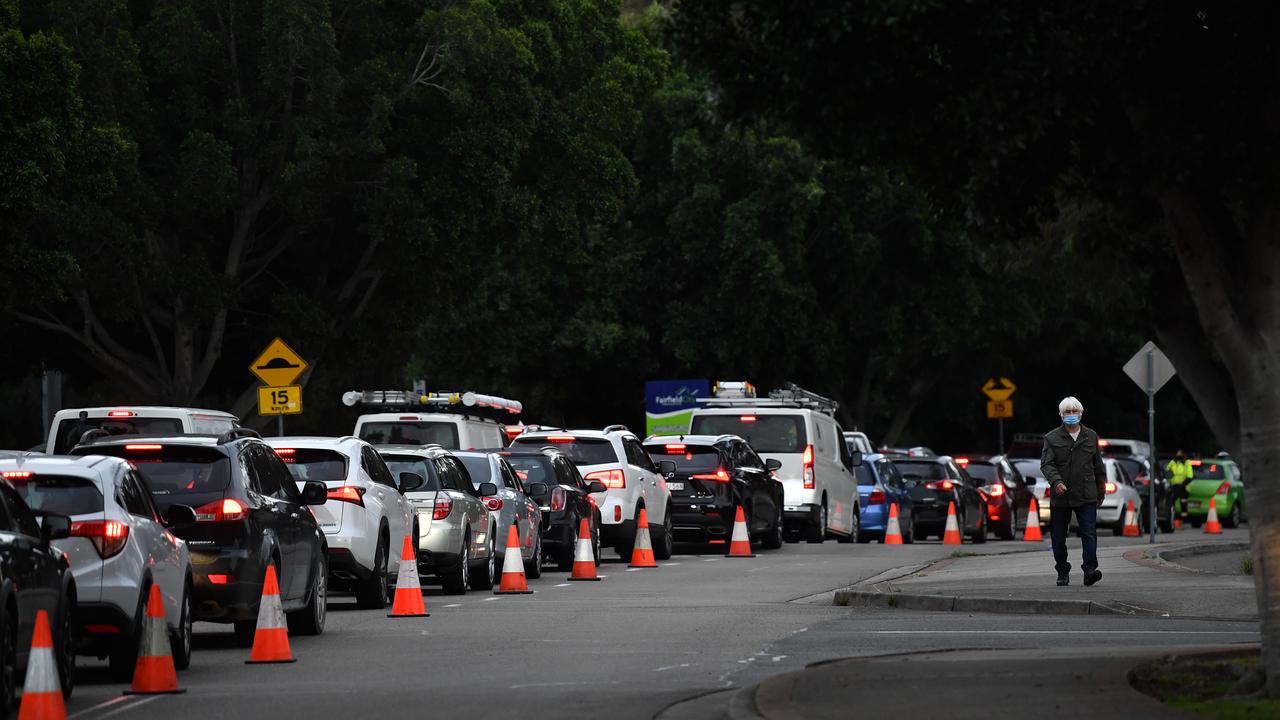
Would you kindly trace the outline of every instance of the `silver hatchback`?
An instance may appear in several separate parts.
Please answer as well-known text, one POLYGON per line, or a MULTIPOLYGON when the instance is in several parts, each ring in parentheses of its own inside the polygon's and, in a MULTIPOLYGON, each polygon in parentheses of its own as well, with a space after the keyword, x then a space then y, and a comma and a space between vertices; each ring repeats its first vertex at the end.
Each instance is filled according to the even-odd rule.
POLYGON ((422 446, 378 446, 377 450, 396 478, 402 472, 413 472, 425 479, 423 486, 404 495, 413 503, 419 526, 418 567, 422 577, 437 576, 448 594, 464 594, 468 589, 490 590, 496 578, 496 561, 504 540, 498 538, 498 516, 486 507, 482 496, 497 494, 498 488, 488 482, 473 488, 466 466, 450 452, 437 445, 422 446))
POLYGON ((491 513, 497 513, 497 542, 500 572, 509 529, 514 523, 517 528, 525 574, 531 578, 540 578, 543 553, 542 543, 541 510, 539 504, 530 498, 530 494, 540 495, 546 493, 546 487, 526 489, 515 470, 495 452, 453 451, 454 455, 465 465, 470 475, 472 484, 477 490, 485 483, 493 483, 497 492, 491 495, 484 494, 484 502, 491 513))

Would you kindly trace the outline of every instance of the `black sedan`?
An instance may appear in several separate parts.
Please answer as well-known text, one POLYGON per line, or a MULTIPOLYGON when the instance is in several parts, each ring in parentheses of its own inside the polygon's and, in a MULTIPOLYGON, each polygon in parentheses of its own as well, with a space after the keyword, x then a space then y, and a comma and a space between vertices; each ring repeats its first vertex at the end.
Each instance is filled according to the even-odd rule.
POLYGON ((988 501, 988 523, 999 539, 1006 540, 1014 539, 1018 530, 1025 527, 1027 516, 1034 493, 1017 467, 1002 455, 969 454, 965 456, 954 456, 954 461, 980 486, 988 501))
POLYGON ((46 611, 53 636, 54 654, 64 696, 69 697, 72 691, 75 667, 75 643, 73 619, 76 605, 76 591, 66 555, 49 544, 51 540, 69 537, 71 520, 65 515, 42 513, 39 520, 8 480, 27 477, 17 461, 6 461, 0 470, 4 480, 0 482, 0 717, 8 717, 14 708, 17 685, 25 676, 37 616, 40 610, 46 611))
POLYGON ((766 548, 777 549, 783 544, 783 486, 771 473, 781 465, 777 460, 763 461, 743 438, 735 436, 686 435, 650 438, 645 443, 646 451, 665 473, 672 500, 673 531, 677 540, 723 542, 730 537, 738 506, 743 508, 749 534, 766 548))
POLYGON ((931 535, 943 536, 949 507, 954 502, 960 532, 976 543, 985 543, 987 538, 987 499, 973 479, 948 456, 929 457, 892 457, 893 462, 906 481, 912 501, 917 539, 923 539, 931 535))
MULTIPOLYGON (((548 447, 540 450, 502 450, 498 453, 517 473, 531 498, 540 506, 542 512, 543 544, 544 558, 553 560, 560 570, 567 571, 572 568, 581 519, 588 519, 593 539, 599 537, 600 517, 598 508, 590 497, 590 493, 605 492, 604 484, 598 481, 586 482, 570 458, 555 448, 548 447)), ((599 548, 592 548, 598 564, 599 548)))

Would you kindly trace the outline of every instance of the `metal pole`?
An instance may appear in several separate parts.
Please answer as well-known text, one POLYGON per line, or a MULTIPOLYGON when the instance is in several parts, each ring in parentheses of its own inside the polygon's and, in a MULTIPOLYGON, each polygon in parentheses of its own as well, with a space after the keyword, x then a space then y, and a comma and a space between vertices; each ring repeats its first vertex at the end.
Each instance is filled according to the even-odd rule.
POLYGON ((282 437, 284 436, 283 421, 283 415, 277 415, 277 435, 282 437))
POLYGON ((1154 544, 1157 525, 1156 513, 1155 490, 1159 472, 1158 460, 1155 445, 1154 397, 1155 393, 1154 382, 1154 349, 1147 351, 1147 364, 1148 426, 1148 436, 1152 467, 1148 483, 1149 529, 1149 544, 1154 544))
POLYGON ((998 449, 997 454, 1003 455, 1005 451, 1004 428, 1003 418, 998 418, 998 449))

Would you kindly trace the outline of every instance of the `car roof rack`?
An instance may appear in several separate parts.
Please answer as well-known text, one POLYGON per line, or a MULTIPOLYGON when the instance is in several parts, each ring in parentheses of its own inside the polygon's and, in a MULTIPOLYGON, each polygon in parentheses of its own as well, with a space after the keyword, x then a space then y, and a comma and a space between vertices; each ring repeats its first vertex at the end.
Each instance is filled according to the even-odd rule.
POLYGON ((834 417, 840 403, 836 401, 804 389, 794 383, 788 382, 778 389, 770 391, 768 398, 751 398, 747 397, 731 398, 714 397, 710 398, 696 398, 696 402, 707 407, 789 407, 814 410, 819 411, 834 417))
POLYGON ((612 424, 614 425, 609 425, 603 428, 602 432, 607 433, 618 431, 626 432, 630 432, 626 425, 620 424, 612 424))
POLYGON ((343 393, 341 402, 350 408, 359 405, 390 411, 403 411, 421 408, 429 412, 452 412, 498 420, 505 419, 523 412, 523 404, 519 401, 470 391, 460 392, 456 391, 420 392, 413 390, 354 390, 343 393))
POLYGON ((262 439, 262 435, 257 431, 250 428, 239 427, 228 430, 217 437, 217 444, 221 445, 245 438, 251 438, 262 439))

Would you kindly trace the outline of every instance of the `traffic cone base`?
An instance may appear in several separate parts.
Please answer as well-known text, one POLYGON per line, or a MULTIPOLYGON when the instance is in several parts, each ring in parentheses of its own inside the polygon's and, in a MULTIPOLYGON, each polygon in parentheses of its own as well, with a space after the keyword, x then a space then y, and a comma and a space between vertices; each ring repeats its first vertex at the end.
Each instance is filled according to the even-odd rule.
POLYGON ((728 551, 726 556, 732 558, 753 558, 757 556, 751 550, 748 530, 745 519, 745 512, 740 504, 736 509, 734 522, 728 551))
POLYGON ((258 664, 291 663, 296 661, 291 654, 288 638, 288 633, 279 596, 278 581, 274 565, 268 564, 264 581, 255 636, 250 658, 245 664, 258 664))
POLYGON ((588 520, 581 519, 579 535, 575 548, 575 556, 569 581, 597 581, 601 580, 596 571, 596 567, 592 541, 588 520))
POLYGON ((1209 534, 1222 534, 1222 528, 1217 514, 1216 507, 1215 498, 1211 497, 1209 503, 1208 515, 1204 527, 1204 533, 1209 534))
POLYGON ((39 609, 36 619, 18 716, 18 720, 61 720, 67 717, 52 639, 47 611, 39 609))
POLYGON ((410 535, 406 535, 402 547, 402 555, 399 566, 395 593, 391 611, 387 617, 391 618, 412 617, 429 617, 422 595, 422 590, 419 576, 417 572, 417 559, 410 535))
POLYGON ((654 568, 658 567, 653 551, 650 534, 648 526, 646 509, 640 508, 635 541, 629 567, 634 568, 654 568))
POLYGON ((143 624, 141 642, 131 688, 123 693, 129 695, 176 694, 186 691, 179 688, 169 642, 162 598, 159 585, 151 584, 143 624))
POLYGON ((949 503, 948 512, 943 539, 943 545, 961 545, 963 541, 959 528, 956 514, 954 501, 949 503))
POLYGON ((1034 541, 1039 542, 1043 540, 1040 525, 1039 513, 1037 500, 1033 496, 1030 500, 1028 513, 1024 530, 1024 541, 1034 541))
POLYGON ((532 594, 533 591, 529 590, 523 568, 523 559, 517 526, 513 523, 508 529, 507 545, 504 553, 503 568, 499 588, 493 591, 494 595, 515 594, 532 594))
POLYGON ((884 545, 902 545, 903 543, 900 527, 898 507, 896 503, 890 505, 890 509, 889 518, 886 525, 884 540, 884 545))
POLYGON ((1125 537, 1141 537, 1141 532, 1138 523, 1137 514, 1135 510, 1133 500, 1129 499, 1125 511, 1125 520, 1122 534, 1125 537))

